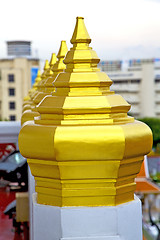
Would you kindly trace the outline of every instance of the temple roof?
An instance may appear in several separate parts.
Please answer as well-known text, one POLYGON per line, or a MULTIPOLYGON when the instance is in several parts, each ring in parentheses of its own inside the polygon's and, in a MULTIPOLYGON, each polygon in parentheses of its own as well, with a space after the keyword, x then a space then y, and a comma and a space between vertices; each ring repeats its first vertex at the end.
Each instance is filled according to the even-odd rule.
POLYGON ((147 158, 146 155, 142 164, 141 169, 135 180, 136 182, 136 193, 150 194, 152 193, 157 194, 155 193, 160 193, 160 189, 158 185, 157 185, 153 182, 151 180, 149 175, 149 171, 148 166, 147 158))

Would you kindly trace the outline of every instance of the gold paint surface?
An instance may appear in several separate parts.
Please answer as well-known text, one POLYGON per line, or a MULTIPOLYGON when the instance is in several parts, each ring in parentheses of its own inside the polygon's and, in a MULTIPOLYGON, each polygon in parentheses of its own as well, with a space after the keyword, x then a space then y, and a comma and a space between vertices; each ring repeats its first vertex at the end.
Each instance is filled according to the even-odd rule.
MULTIPOLYGON (((130 106, 121 96, 109 90, 112 82, 106 73, 100 71, 97 66, 99 59, 95 51, 89 46, 91 39, 84 24, 84 19, 78 16, 71 41, 73 47, 69 50, 66 55, 61 47, 58 54, 56 64, 52 66, 53 75, 49 77, 44 81, 44 76, 42 76, 44 86, 39 90, 43 93, 48 93, 36 107, 39 116, 35 117, 33 122, 26 122, 21 129, 19 136, 19 147, 22 155, 28 158, 28 162, 32 173, 35 178, 36 182, 37 201, 41 204, 47 204, 57 206, 112 206, 134 200, 134 196, 135 184, 134 180, 140 169, 145 154, 151 151, 152 143, 152 134, 148 126, 127 115, 130 106), (62 55, 66 57, 62 62, 62 55)), ((62 46, 66 49, 63 42, 62 46)))

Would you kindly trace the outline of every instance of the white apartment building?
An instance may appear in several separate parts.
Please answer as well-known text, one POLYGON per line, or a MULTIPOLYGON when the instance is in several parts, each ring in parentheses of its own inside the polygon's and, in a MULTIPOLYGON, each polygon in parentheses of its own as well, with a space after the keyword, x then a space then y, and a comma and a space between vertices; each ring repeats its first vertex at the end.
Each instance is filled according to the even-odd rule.
POLYGON ((34 79, 32 78, 36 77, 36 73, 39 67, 39 59, 35 59, 31 57, 30 42, 26 41, 11 41, 7 42, 8 46, 8 56, 4 59, 0 59, 0 120, 9 120, 13 121, 20 120, 22 113, 22 109, 23 99, 27 94, 32 85, 34 79))
POLYGON ((136 117, 160 117, 160 59, 147 59, 143 60, 133 60, 124 62, 120 61, 104 61, 100 62, 99 66, 101 70, 106 72, 113 82, 112 87, 111 85, 111 90, 115 91, 115 93, 122 95, 127 102, 131 104, 130 114, 136 117))

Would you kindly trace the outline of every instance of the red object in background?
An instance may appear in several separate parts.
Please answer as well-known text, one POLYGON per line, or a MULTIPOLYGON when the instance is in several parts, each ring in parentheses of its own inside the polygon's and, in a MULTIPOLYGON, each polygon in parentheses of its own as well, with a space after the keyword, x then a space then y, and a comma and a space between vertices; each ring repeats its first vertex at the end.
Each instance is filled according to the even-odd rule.
POLYGON ((13 143, 1 143, 0 146, 0 159, 4 158, 2 157, 4 156, 5 157, 6 156, 15 150, 16 150, 16 145, 13 143))
POLYGON ((15 230, 16 230, 12 225, 12 220, 11 218, 10 220, 8 215, 4 215, 3 211, 4 211, 8 204, 15 200, 15 192, 7 192, 6 189, 2 188, 0 188, 0 240, 28 240, 29 238, 27 229, 25 225, 23 223, 23 227, 24 231, 21 233, 16 232, 15 230))
POLYGON ((0 240, 9 240, 14 239, 14 234, 12 224, 12 219, 9 219, 9 217, 5 215, 4 214, 3 212, 9 203, 11 203, 14 199, 15 201, 15 193, 13 192, 5 192, 5 190, 0 188, 0 240))

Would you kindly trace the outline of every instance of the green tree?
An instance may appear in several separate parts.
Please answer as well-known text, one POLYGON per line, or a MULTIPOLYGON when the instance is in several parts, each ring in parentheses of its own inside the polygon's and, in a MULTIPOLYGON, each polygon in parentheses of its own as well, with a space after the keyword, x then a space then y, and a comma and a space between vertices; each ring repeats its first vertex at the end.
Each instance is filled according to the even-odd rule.
POLYGON ((159 142, 160 144, 160 119, 158 118, 150 118, 144 117, 146 118, 137 119, 145 123, 151 128, 153 135, 153 146, 156 147, 159 142))

